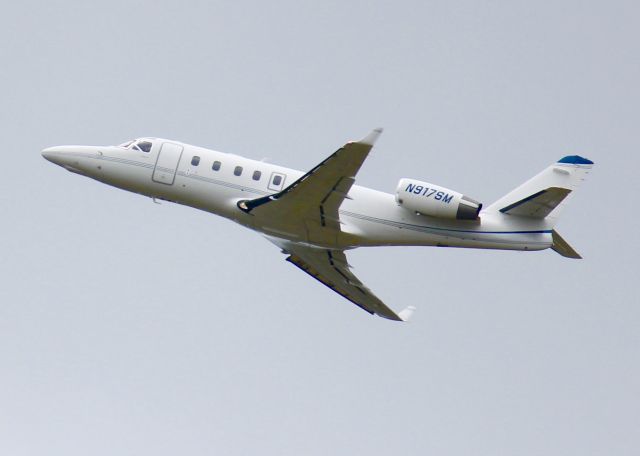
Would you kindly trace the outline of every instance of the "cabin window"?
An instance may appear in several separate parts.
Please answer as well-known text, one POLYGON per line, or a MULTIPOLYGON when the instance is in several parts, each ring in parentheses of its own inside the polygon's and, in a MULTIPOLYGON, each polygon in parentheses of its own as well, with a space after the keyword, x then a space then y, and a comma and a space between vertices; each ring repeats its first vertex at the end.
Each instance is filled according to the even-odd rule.
POLYGON ((282 176, 280 175, 275 175, 273 178, 272 183, 274 186, 278 186, 281 184, 282 180, 282 176))
POLYGON ((194 166, 198 166, 200 162, 200 157, 198 156, 193 156, 191 161, 191 165, 194 166))
POLYGON ((221 167, 221 162, 219 161, 214 161, 212 165, 212 170, 217 171, 219 171, 221 167))
POLYGON ((256 181, 260 180, 261 176, 261 171, 257 170, 255 171, 254 172, 252 178, 256 181))
POLYGON ((243 169, 241 166, 236 166, 234 170, 234 175, 237 176, 241 176, 243 169))

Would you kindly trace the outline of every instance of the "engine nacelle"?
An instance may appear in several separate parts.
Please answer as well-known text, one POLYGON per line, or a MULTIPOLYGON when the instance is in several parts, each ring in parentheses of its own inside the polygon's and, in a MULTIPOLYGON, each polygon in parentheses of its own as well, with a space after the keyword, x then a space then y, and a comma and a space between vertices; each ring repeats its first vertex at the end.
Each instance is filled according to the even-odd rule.
POLYGON ((476 220, 482 207, 482 204, 455 191, 428 183, 406 178, 404 178, 399 181, 396 191, 396 202, 405 209, 421 214, 442 218, 466 220, 476 220))

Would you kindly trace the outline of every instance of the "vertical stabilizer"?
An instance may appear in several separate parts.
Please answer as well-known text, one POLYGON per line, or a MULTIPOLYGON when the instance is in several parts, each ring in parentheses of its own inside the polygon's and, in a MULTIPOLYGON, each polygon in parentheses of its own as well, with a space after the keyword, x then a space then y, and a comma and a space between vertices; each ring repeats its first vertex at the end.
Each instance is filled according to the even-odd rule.
POLYGON ((547 168, 488 207, 485 211, 498 211, 508 215, 544 219, 548 219, 553 227, 567 201, 569 195, 579 187, 591 170, 594 162, 579 156, 567 156, 547 168))

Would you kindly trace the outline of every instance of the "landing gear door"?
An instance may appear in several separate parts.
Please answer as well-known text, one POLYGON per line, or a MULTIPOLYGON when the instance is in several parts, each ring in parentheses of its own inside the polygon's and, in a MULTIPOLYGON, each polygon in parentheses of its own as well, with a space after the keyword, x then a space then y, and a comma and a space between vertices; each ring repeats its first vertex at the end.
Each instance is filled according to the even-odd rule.
POLYGON ((177 170, 183 150, 183 147, 177 144, 165 142, 162 145, 157 158, 152 177, 153 181, 164 184, 171 185, 174 183, 177 170))
POLYGON ((281 173, 275 172, 274 171, 271 175, 269 182, 268 189, 274 191, 278 192, 281 191, 284 185, 286 179, 286 175, 281 173))

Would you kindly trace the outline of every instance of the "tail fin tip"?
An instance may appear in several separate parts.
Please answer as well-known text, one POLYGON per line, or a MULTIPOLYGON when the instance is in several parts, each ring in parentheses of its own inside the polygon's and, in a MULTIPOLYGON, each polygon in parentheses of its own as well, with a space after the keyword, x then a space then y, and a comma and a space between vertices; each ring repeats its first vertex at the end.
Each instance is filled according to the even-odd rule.
POLYGON ((562 158, 557 162, 560 163, 569 164, 584 165, 592 165, 595 163, 594 162, 586 158, 577 155, 574 155, 570 156, 566 156, 562 158))

